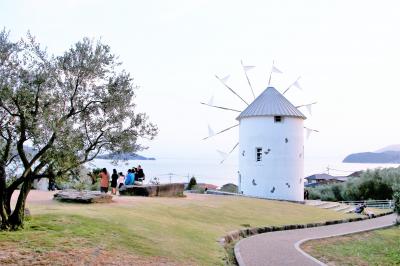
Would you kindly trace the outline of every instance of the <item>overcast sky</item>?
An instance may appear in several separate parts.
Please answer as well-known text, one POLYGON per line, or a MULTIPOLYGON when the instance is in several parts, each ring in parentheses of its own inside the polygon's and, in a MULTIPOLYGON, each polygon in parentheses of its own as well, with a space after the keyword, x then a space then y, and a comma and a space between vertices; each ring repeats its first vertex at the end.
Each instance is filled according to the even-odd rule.
POLYGON ((272 84, 281 92, 300 75, 303 92, 293 88, 286 96, 296 105, 316 101, 312 116, 302 110, 308 116, 305 125, 321 131, 305 141, 306 158, 319 157, 343 156, 350 152, 373 151, 389 144, 400 143, 399 103, 400 89, 399 81, 400 43, 400 1, 331 1, 326 0, 290 1, 222 1, 154 0, 140 1, 58 0, 4 1, 0 1, 0 25, 11 31, 12 38, 16 40, 30 31, 52 53, 60 53, 85 36, 101 39, 111 46, 113 52, 119 55, 125 69, 131 73, 140 87, 137 99, 139 109, 148 113, 152 121, 159 125, 160 133, 156 140, 150 143, 150 148, 145 154, 161 157, 219 158, 216 149, 229 151, 238 140, 238 128, 209 141, 201 141, 207 134, 207 123, 216 131, 235 124, 236 113, 211 109, 199 104, 214 95, 214 103, 242 110, 246 107, 213 76, 231 74, 228 84, 249 101, 253 99, 239 62, 257 67, 248 74, 258 95, 266 88, 272 62, 285 73, 273 75, 272 84))

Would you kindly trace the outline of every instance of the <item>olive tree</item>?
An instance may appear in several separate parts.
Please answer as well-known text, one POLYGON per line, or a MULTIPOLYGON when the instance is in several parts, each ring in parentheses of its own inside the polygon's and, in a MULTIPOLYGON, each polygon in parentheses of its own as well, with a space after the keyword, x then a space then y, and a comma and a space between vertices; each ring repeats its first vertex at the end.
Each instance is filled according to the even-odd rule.
POLYGON ((0 186, 0 204, 1 226, 3 230, 15 230, 23 226, 25 202, 34 180, 40 178, 55 178, 67 175, 83 164, 94 159, 99 154, 105 152, 133 152, 146 148, 139 143, 143 138, 153 139, 158 131, 157 127, 149 122, 146 114, 136 112, 134 101, 136 87, 130 74, 121 68, 121 64, 116 56, 112 54, 108 45, 85 38, 59 56, 49 55, 28 32, 27 37, 13 43, 4 29, 0 34, 0 186), (19 193, 15 208, 11 208, 11 196, 19 187, 19 193))

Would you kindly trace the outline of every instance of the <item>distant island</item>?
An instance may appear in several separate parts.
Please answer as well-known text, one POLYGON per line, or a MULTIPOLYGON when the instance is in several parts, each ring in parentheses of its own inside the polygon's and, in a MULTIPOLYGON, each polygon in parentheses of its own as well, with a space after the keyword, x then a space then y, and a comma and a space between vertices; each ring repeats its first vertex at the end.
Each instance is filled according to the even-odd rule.
POLYGON ((95 158, 99 159, 118 160, 156 160, 155 158, 151 157, 146 157, 139 155, 135 153, 108 153, 110 154, 99 155, 95 158))
POLYGON ((344 158, 343 162, 346 163, 390 163, 395 164, 400 163, 400 145, 398 144, 396 145, 391 145, 378 150, 374 152, 368 152, 354 153, 349 155, 344 158))

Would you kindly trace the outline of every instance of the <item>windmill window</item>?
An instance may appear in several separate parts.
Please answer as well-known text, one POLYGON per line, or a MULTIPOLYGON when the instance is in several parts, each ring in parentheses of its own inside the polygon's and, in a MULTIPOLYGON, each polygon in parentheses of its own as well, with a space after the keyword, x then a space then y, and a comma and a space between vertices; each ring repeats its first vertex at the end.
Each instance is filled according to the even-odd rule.
POLYGON ((262 148, 258 147, 256 149, 256 160, 257 162, 262 161, 262 148))
POLYGON ((283 120, 282 116, 275 116, 274 119, 275 123, 281 123, 283 120))

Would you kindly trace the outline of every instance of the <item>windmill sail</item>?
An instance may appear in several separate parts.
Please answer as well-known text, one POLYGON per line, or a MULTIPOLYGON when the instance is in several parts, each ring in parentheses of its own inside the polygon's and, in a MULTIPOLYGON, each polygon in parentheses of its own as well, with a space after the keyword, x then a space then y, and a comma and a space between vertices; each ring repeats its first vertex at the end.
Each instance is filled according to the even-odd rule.
MULTIPOLYGON (((239 126, 239 124, 235 124, 237 125, 232 126, 220 131, 213 135, 214 136, 218 135, 227 131, 235 127, 239 126)), ((203 138, 203 140, 205 140, 209 138, 210 138, 210 136, 208 137, 203 138)))
POLYGON ((200 102, 201 104, 211 107, 220 109, 232 111, 237 112, 242 112, 240 111, 235 109, 219 106, 211 105, 206 103, 200 102))
POLYGON ((247 70, 248 71, 254 68, 256 66, 247 66, 243 65, 243 61, 241 61, 241 62, 244 72, 245 75, 249 86, 253 95, 254 100, 255 98, 255 96, 251 83, 247 74, 247 70))
POLYGON ((220 79, 222 78, 219 78, 216 74, 216 78, 221 81, 221 83, 235 95, 240 99, 247 105, 249 105, 244 99, 231 88, 226 84, 224 80, 227 77, 220 79))

